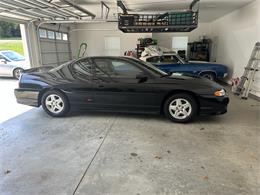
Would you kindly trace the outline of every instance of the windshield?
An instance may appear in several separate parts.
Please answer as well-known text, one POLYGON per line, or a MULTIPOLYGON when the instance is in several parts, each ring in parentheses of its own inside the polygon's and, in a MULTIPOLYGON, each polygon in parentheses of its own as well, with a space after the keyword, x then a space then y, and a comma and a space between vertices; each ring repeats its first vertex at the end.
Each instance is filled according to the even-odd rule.
POLYGON ((177 54, 176 55, 183 64, 188 63, 188 61, 180 56, 181 55, 177 54))
POLYGON ((8 58, 13 61, 21 61, 25 60, 24 56, 21 55, 15 52, 11 51, 5 51, 1 53, 8 58))
POLYGON ((162 75, 160 76, 168 75, 168 74, 157 68, 153 65, 151 63, 140 60, 139 59, 131 58, 133 60, 138 62, 139 63, 140 63, 150 70, 156 73, 162 75))

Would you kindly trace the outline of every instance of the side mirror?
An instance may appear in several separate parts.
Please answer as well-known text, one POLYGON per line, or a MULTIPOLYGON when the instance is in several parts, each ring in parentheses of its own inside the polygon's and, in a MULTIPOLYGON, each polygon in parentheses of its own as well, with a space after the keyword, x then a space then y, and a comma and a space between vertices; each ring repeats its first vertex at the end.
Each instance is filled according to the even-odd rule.
POLYGON ((136 80, 137 78, 139 81, 139 83, 140 83, 144 82, 148 80, 148 75, 147 75, 143 73, 139 74, 136 76, 136 80))
POLYGON ((7 64, 7 61, 4 59, 0 59, 0 63, 3 64, 7 64))

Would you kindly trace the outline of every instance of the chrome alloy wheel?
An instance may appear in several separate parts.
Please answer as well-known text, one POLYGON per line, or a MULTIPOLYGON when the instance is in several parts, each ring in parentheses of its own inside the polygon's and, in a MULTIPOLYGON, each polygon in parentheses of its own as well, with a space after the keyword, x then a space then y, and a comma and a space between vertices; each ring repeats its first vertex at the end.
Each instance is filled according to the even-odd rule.
POLYGON ((186 99, 178 98, 179 99, 174 99, 169 105, 169 111, 172 116, 173 117, 177 119, 185 119, 190 116, 190 115, 192 111, 192 107, 191 105, 186 99))
POLYGON ((45 100, 45 104, 48 110, 53 113, 57 114, 61 112, 64 108, 64 103, 61 97, 55 94, 50 94, 50 96, 49 94, 45 100))
POLYGON ((18 79, 19 79, 23 71, 23 70, 19 68, 15 70, 14 73, 14 77, 18 79))

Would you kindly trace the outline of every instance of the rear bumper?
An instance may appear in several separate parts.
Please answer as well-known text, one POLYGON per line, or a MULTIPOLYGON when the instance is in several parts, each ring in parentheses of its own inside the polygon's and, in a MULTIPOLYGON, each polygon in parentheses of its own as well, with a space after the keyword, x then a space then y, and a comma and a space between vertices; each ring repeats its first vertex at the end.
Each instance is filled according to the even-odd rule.
POLYGON ((200 108, 199 115, 214 115, 225 114, 227 111, 227 107, 229 102, 229 98, 227 96, 223 97, 207 96, 201 96, 199 100, 200 102, 200 108))
POLYGON ((27 105, 32 106, 39 107, 39 103, 38 99, 39 91, 35 91, 23 89, 16 89, 15 88, 14 93, 16 97, 16 99, 18 103, 27 105))

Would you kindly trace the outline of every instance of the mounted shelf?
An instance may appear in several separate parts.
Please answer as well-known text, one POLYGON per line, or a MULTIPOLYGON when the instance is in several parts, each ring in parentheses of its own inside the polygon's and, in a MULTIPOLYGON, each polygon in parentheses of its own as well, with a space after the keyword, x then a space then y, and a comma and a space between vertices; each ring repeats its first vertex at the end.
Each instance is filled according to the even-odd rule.
POLYGON ((176 11, 168 12, 161 14, 129 14, 126 7, 122 2, 118 0, 118 5, 124 12, 118 14, 118 28, 122 31, 126 33, 139 33, 162 32, 189 32, 197 28, 198 23, 199 7, 198 9, 199 0, 193 0, 188 10, 182 11, 176 11))
POLYGON ((198 24, 198 12, 188 11, 185 11, 181 12, 171 12, 163 14, 119 14, 119 19, 118 26, 120 30, 126 33, 148 32, 189 32, 197 28, 198 24))

